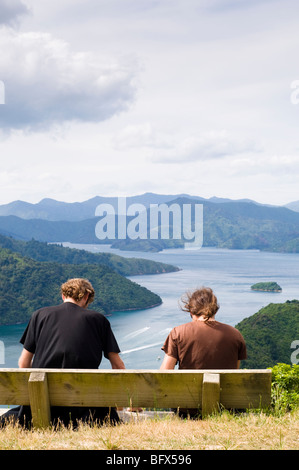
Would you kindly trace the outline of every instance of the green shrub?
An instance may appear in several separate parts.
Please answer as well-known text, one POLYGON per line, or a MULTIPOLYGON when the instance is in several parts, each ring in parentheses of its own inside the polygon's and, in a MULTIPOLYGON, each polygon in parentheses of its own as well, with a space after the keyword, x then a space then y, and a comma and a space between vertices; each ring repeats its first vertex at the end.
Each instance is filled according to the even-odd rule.
POLYGON ((294 364, 290 365, 282 363, 278 363, 277 365, 272 368, 272 402, 274 409, 278 412, 283 412, 295 409, 299 407, 299 365, 294 364))

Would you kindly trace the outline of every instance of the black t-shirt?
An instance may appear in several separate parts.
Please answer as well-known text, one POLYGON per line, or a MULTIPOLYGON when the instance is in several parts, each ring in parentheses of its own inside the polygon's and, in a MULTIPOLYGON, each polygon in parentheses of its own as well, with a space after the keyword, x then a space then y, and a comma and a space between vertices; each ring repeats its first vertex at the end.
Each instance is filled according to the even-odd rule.
POLYGON ((105 316, 95 311, 82 308, 71 302, 64 302, 63 304, 53 307, 46 307, 34 312, 20 341, 26 350, 34 354, 32 367, 37 368, 73 368, 94 369, 99 367, 102 359, 102 353, 108 359, 108 353, 112 352, 119 353, 120 351, 119 347, 112 331, 110 323, 105 316))

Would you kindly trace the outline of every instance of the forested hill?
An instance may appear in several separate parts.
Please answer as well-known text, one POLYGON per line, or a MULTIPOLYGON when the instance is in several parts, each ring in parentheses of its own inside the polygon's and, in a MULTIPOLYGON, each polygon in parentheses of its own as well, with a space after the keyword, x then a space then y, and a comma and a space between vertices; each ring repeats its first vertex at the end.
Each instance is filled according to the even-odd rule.
POLYGON ((0 234, 0 247, 8 249, 12 251, 41 262, 53 262, 61 264, 86 264, 105 265, 122 275, 127 276, 131 276, 149 274, 157 274, 169 272, 174 272, 179 270, 179 268, 165 263, 149 260, 137 258, 127 258, 109 253, 92 253, 86 250, 63 247, 62 245, 50 244, 46 242, 40 242, 35 240, 25 241, 17 240, 13 238, 4 236, 0 234))
POLYGON ((62 264, 51 262, 39 262, 6 249, 0 248, 0 324, 9 324, 24 323, 28 321, 33 311, 41 307, 61 303, 60 285, 69 278, 78 277, 88 278, 94 286, 96 294, 95 299, 90 308, 109 314, 114 311, 149 308, 162 302, 161 298, 147 289, 117 273, 107 266, 103 265, 71 264, 62 264))
POLYGON ((246 368, 266 368, 271 367, 278 363, 292 364, 291 355, 295 352, 294 347, 298 350, 297 356, 299 356, 299 345, 294 343, 299 340, 299 303, 298 299, 279 304, 272 303, 258 311, 259 312, 243 320, 235 326, 242 334, 246 342, 248 359, 241 362, 241 367, 246 368))

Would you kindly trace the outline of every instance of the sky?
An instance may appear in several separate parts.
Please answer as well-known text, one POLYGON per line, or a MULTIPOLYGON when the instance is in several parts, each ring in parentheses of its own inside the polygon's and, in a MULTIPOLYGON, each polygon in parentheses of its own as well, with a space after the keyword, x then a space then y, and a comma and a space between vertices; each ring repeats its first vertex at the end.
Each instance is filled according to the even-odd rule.
POLYGON ((0 205, 19 200, 36 203, 45 197, 67 202, 81 202, 96 196, 130 196, 150 192, 173 195, 182 193, 209 198, 214 196, 235 199, 249 198, 261 203, 279 205, 299 200, 299 33, 299 0, 7 0, 0 0, 0 205))

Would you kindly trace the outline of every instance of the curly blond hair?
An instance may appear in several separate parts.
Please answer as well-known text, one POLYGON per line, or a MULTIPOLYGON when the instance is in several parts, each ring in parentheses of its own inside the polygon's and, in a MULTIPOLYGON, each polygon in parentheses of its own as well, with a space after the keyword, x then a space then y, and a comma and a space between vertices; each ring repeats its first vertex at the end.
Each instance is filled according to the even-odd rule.
POLYGON ((71 298, 78 302, 88 293, 89 295, 88 299, 88 303, 93 302, 95 293, 94 289, 91 283, 86 279, 78 278, 70 279, 61 286, 61 293, 67 298, 71 298))

